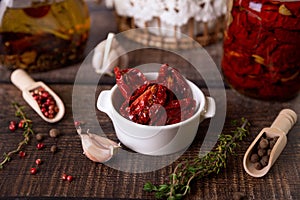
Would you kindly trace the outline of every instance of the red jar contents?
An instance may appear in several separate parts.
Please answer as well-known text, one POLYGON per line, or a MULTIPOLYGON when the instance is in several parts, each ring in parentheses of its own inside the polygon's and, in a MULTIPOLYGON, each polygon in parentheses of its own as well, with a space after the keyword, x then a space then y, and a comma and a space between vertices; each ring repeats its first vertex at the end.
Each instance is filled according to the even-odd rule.
POLYGON ((186 81, 180 73, 175 69, 166 65, 162 65, 159 72, 158 78, 155 80, 147 80, 147 79, 142 72, 135 68, 121 70, 118 68, 114 69, 117 84, 120 91, 125 100, 119 109, 120 109, 120 114, 126 118, 140 124, 157 126, 173 124, 183 121, 191 117, 195 113, 196 103, 193 97, 191 89, 186 81))
POLYGON ((238 91, 249 96, 261 99, 270 100, 286 100, 297 95, 300 89, 300 1, 288 2, 264 0, 232 0, 232 7, 229 7, 228 27, 225 32, 224 41, 224 53, 222 63, 222 71, 227 82, 238 91))
POLYGON ((31 93, 31 94, 38 104, 44 116, 50 119, 53 119, 59 111, 59 109, 54 98, 53 98, 51 94, 42 87, 39 87, 29 92, 31 93))

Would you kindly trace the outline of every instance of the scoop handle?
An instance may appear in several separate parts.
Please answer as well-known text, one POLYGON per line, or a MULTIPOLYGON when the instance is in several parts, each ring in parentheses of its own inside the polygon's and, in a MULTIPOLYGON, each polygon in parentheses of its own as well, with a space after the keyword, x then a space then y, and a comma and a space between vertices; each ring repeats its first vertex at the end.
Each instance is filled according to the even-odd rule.
POLYGON ((22 91, 26 89, 28 87, 35 83, 35 81, 30 77, 28 73, 21 69, 17 69, 11 73, 11 79, 12 83, 22 91))
POLYGON ((296 123, 297 119, 297 115, 293 110, 289 109, 283 109, 278 115, 274 121, 271 126, 271 128, 275 128, 280 130, 287 134, 289 131, 293 126, 296 123))

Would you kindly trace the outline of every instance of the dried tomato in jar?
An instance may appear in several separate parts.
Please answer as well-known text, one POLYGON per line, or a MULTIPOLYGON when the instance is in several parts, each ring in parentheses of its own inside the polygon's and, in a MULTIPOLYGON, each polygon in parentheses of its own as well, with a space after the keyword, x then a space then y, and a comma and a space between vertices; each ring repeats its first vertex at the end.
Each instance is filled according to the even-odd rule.
POLYGON ((296 96, 300 89, 300 1, 294 0, 279 1, 273 0, 229 0, 227 20, 227 26, 224 36, 224 52, 222 62, 222 72, 228 84, 241 93, 251 97, 267 100, 286 100, 296 96))

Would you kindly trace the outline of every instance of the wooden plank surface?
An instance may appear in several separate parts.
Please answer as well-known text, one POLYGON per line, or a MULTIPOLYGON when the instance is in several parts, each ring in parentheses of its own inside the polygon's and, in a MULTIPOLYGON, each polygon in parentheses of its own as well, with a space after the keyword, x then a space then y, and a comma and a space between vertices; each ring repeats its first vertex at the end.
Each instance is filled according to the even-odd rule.
MULTIPOLYGON (((43 122, 26 104, 21 97, 19 91, 13 86, 9 84, 2 84, 0 91, 1 104, 0 153, 6 152, 14 148, 22 137, 20 132, 11 133, 7 126, 10 120, 14 119, 14 109, 10 105, 11 101, 16 101, 25 106, 28 116, 34 120, 33 127, 36 132, 46 134, 52 128, 59 128, 63 134, 58 138, 59 151, 54 155, 48 150, 54 142, 51 138, 44 139, 45 149, 37 151, 35 146, 37 142, 33 139, 25 149, 27 155, 23 160, 16 156, 0 172, 0 186, 1 190, 0 197, 77 197, 104 198, 116 198, 153 199, 152 195, 142 191, 143 184, 148 181, 156 183, 163 183, 167 178, 176 162, 159 170, 146 173, 127 173, 110 168, 103 164, 96 164, 87 159, 82 153, 80 140, 73 125, 71 100, 72 96, 72 85, 60 85, 56 84, 51 86, 61 97, 66 105, 66 114, 62 121, 53 125, 43 122), (39 173, 35 175, 30 175, 29 169, 34 166, 34 160, 40 158, 45 161, 40 167, 39 173), (74 176, 74 181, 70 183, 61 180, 61 173, 68 173, 74 176)), ((228 158, 228 167, 219 174, 210 176, 194 183, 192 191, 187 199, 230 199, 236 191, 242 192, 250 199, 300 199, 299 188, 300 149, 299 142, 300 123, 299 121, 288 136, 288 143, 284 151, 271 170, 264 178, 253 178, 246 174, 242 166, 243 154, 250 143, 262 128, 269 126, 278 112, 283 108, 290 107, 298 112, 300 108, 299 97, 289 102, 282 103, 262 102, 246 98, 237 94, 231 90, 227 90, 227 100, 228 106, 225 126, 222 132, 227 133, 232 129, 230 121, 242 117, 248 118, 252 124, 251 133, 237 150, 237 156, 228 158)), ((210 120, 206 120, 200 125, 197 137, 191 147, 179 160, 195 154, 201 145, 201 135, 207 128, 210 120)), ((109 117, 97 110, 99 123, 109 124, 106 127, 109 133, 114 133, 109 117)), ((141 164, 138 160, 133 160, 133 166, 141 164)), ((81 86, 84 91, 92 86, 81 86)), ((89 125, 89 118, 86 125, 93 129, 93 124, 89 125)), ((87 105, 82 105, 84 111, 87 105)), ((117 140, 114 135, 111 139, 117 140)), ((93 98, 89 96, 85 98, 93 98)))
MULTIPOLYGON (((197 136, 188 150, 177 161, 158 170, 145 173, 130 173, 114 169, 104 164, 94 163, 86 158, 82 153, 81 142, 74 126, 72 103, 77 102, 72 97, 76 75, 80 67, 80 63, 72 66, 45 72, 31 74, 34 79, 46 82, 64 101, 66 108, 66 114, 60 122, 55 124, 49 124, 43 121, 24 101, 19 90, 11 84, 9 79, 11 71, 0 66, 0 155, 15 148, 22 137, 20 130, 12 133, 8 130, 9 121, 18 119, 14 116, 14 108, 10 105, 13 101, 25 106, 25 111, 33 121, 33 127, 35 131, 46 135, 51 128, 59 128, 62 133, 56 142, 48 136, 44 141, 46 147, 42 150, 36 150, 37 141, 33 138, 25 148, 27 155, 22 159, 16 155, 0 172, 0 199, 24 199, 28 198, 37 199, 69 198, 80 199, 154 199, 153 195, 143 191, 143 185, 148 181, 158 184, 165 182, 178 161, 197 155, 205 134, 210 124, 209 119, 200 124, 197 136), (36 175, 30 175, 29 171, 38 157, 44 161, 36 175), (70 183, 61 180, 62 172, 74 176, 74 181, 70 183), (59 151, 53 155, 48 148, 57 143, 59 151)), ((299 120, 288 136, 288 144, 269 173, 263 178, 252 178, 243 170, 242 163, 243 155, 252 141, 262 128, 270 126, 279 111, 284 108, 292 108, 300 115, 300 96, 286 102, 268 102, 251 99, 240 95, 229 88, 226 88, 226 120, 222 132, 229 133, 233 128, 230 121, 244 117, 251 121, 251 134, 242 142, 237 150, 237 156, 228 158, 227 168, 217 175, 212 175, 193 183, 191 192, 186 199, 233 199, 233 195, 237 192, 242 192, 247 199, 300 199, 300 136, 300 123, 299 120)), ((180 70, 188 78, 193 81, 203 90, 205 94, 210 95, 202 78, 197 75, 185 60, 165 52, 157 50, 147 51, 131 52, 129 65, 134 66, 153 61, 160 63, 168 62, 172 65, 181 66, 180 70)), ((116 27, 112 11, 106 9, 103 5, 92 5, 90 9, 93 23, 87 53, 106 37, 107 33, 111 31, 116 32, 116 27)), ((80 104, 76 112, 82 113, 87 116, 84 120, 88 129, 95 132, 99 123, 109 138, 117 141, 111 121, 106 114, 96 110, 95 102, 80 104), (97 114, 86 112, 90 109, 97 114)), ((111 88, 114 83, 114 77, 102 77, 93 95, 83 91, 89 91, 95 87, 92 83, 99 81, 99 75, 95 74, 91 67, 86 67, 82 71, 89 75, 89 79, 82 79, 78 87, 83 93, 80 97, 80 101, 90 102, 97 97, 101 90, 111 88)), ((218 43, 205 48, 219 67, 222 52, 222 44, 218 43)), ((136 159, 130 159, 128 166, 137 169, 144 163, 136 159)), ((217 84, 213 89, 217 91, 222 89, 217 84)), ((195 55, 189 52, 190 59, 195 55)), ((154 162, 160 162, 159 158, 154 162)))

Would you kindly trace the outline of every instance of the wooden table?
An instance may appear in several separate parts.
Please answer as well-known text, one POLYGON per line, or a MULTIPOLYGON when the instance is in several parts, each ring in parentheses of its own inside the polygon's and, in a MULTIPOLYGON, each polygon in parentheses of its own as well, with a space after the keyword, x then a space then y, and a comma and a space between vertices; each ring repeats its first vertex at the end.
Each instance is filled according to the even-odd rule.
MULTIPOLYGON (((18 119, 14 116, 14 109, 11 105, 12 102, 18 102, 25 107, 26 112, 33 121, 33 128, 36 133, 41 133, 46 135, 51 128, 57 128, 61 130, 61 136, 55 141, 48 137, 44 141, 45 147, 42 151, 35 148, 37 142, 33 137, 29 144, 25 146, 26 157, 21 159, 17 154, 0 171, 0 199, 9 199, 71 198, 80 199, 154 199, 154 195, 143 191, 143 185, 148 181, 158 184, 164 183, 176 164, 183 159, 196 155, 199 150, 202 136, 210 125, 209 118, 200 124, 198 134, 189 149, 175 162, 158 170, 142 173, 131 173, 111 168, 104 164, 94 163, 83 155, 80 139, 77 134, 74 125, 72 106, 72 92, 77 72, 81 63, 74 65, 50 71, 31 74, 34 79, 44 81, 58 94, 65 103, 66 111, 64 118, 58 123, 50 124, 43 121, 26 103, 21 96, 21 92, 10 83, 10 71, 1 66, 0 71, 0 155, 14 149, 22 138, 21 130, 11 133, 8 129, 9 121, 18 119), (36 158, 44 160, 36 175, 31 175, 28 170, 35 165, 36 158), (71 175, 75 178, 71 183, 62 180, 61 176, 64 172, 71 175), (56 154, 52 154, 49 149, 56 141, 59 150, 56 154)), ((300 96, 285 102, 270 102, 255 100, 241 95, 226 86, 227 103, 226 118, 222 132, 228 134, 233 128, 231 121, 245 116, 251 123, 251 133, 240 145, 237 149, 237 155, 229 157, 227 161, 227 168, 223 170, 217 175, 213 174, 200 180, 193 182, 191 192, 186 199, 233 199, 234 194, 238 192, 243 193, 246 199, 300 199, 300 136, 300 122, 297 123, 288 136, 288 144, 268 174, 262 178, 253 178, 244 171, 242 164, 243 155, 252 141, 262 128, 270 126, 272 122, 282 108, 292 108, 300 115, 300 96)), ((103 40, 109 32, 117 32, 112 11, 108 10, 102 5, 92 5, 90 8, 92 20, 91 34, 87 49, 87 53, 99 42, 103 40)), ((173 55, 154 50, 150 52, 134 52, 129 55, 129 65, 134 66, 149 62, 163 63, 167 62, 172 65, 181 66, 189 65, 185 61, 173 55)), ((96 111, 96 116, 91 116, 87 113, 87 118, 83 119, 91 132, 97 130, 93 119, 97 119, 101 125, 112 139, 117 140, 110 119, 103 113, 96 111)), ((88 94, 82 96, 82 100, 88 102, 92 98, 96 98, 101 90, 111 88, 114 83, 114 77, 103 77, 93 95, 88 94)), ((205 48, 219 66, 222 53, 222 43, 220 42, 205 48)), ((90 66, 83 69, 93 74, 88 80, 84 79, 76 85, 84 90, 90 90, 93 86, 90 81, 99 79, 90 66)), ((209 96, 209 92, 203 81, 192 72, 182 68, 181 70, 187 77, 193 81, 209 96)), ((82 112, 92 107, 95 111, 95 106, 83 104, 79 106, 82 112)), ((131 167, 138 168, 143 164, 136 160, 131 160, 131 167)), ((216 86, 215 90, 221 89, 216 86)))

